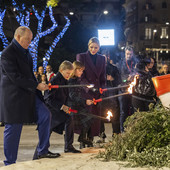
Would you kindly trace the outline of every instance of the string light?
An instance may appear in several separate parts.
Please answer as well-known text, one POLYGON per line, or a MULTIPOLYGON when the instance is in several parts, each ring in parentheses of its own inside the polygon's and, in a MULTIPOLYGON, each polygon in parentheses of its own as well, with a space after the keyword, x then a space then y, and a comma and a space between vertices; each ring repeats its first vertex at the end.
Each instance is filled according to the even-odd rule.
POLYGON ((70 19, 69 21, 68 17, 64 16, 64 18, 65 18, 67 22, 63 29, 57 36, 54 40, 52 44, 49 48, 45 55, 46 56, 42 59, 44 60, 43 62, 43 66, 45 69, 47 65, 49 60, 50 60, 50 58, 51 54, 59 41, 64 35, 70 25, 70 19))
POLYGON ((1 12, 0 10, 0 37, 2 41, 3 45, 3 48, 6 48, 7 47, 9 43, 3 31, 3 20, 5 15, 6 9, 5 9, 1 12))
MULTIPOLYGON (((33 61, 33 70, 36 71, 37 69, 38 48, 38 46, 40 38, 47 36, 47 35, 52 33, 58 26, 58 25, 53 15, 53 11, 51 6, 49 6, 49 15, 51 20, 53 24, 50 28, 44 31, 42 31, 43 22, 44 20, 47 7, 41 12, 41 15, 39 15, 38 11, 32 5, 32 14, 33 12, 38 21, 37 31, 36 35, 30 45, 29 49, 32 55, 33 61)), ((12 0, 12 4, 14 8, 14 12, 17 11, 20 13, 16 15, 16 19, 18 23, 22 26, 26 26, 29 27, 30 23, 30 11, 25 11, 27 9, 26 8, 24 4, 22 4, 22 8, 19 7, 15 1, 16 0, 12 0), (24 11, 26 12, 26 14, 25 14, 21 11, 24 11)), ((59 41, 63 36, 67 30, 70 24, 70 20, 65 15, 64 19, 65 18, 67 22, 63 29, 56 37, 47 51, 44 58, 43 59, 43 64, 44 68, 47 66, 48 62, 53 51, 53 50, 59 41)), ((9 43, 3 31, 3 22, 6 10, 2 11, 0 11, 0 38, 2 39, 3 47, 4 48, 6 48, 7 47, 9 43)))
POLYGON ((31 42, 30 47, 30 52, 32 53, 33 61, 33 70, 36 71, 37 69, 37 63, 38 49, 38 45, 39 39, 45 36, 46 36, 55 30, 58 25, 56 22, 54 16, 53 18, 53 13, 52 8, 53 7, 49 6, 49 15, 51 20, 53 24, 51 28, 47 29, 47 30, 42 32, 43 21, 45 16, 45 13, 46 9, 43 11, 42 12, 40 17, 37 10, 36 11, 33 5, 33 12, 34 12, 36 17, 38 21, 38 24, 37 33, 33 41, 31 42))

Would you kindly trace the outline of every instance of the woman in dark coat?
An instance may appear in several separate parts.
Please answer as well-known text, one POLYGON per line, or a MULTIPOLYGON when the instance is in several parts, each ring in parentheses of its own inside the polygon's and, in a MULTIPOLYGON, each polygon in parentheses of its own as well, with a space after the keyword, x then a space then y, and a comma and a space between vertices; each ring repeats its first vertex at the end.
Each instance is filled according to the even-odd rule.
MULTIPOLYGON (((100 46, 99 40, 95 37, 94 37, 90 39, 88 45, 88 51, 84 53, 77 54, 77 61, 79 61, 83 63, 85 67, 85 69, 82 76, 81 81, 82 84, 94 84, 94 87, 97 88, 104 88, 106 83, 106 74, 105 61, 105 57, 97 53, 99 52, 100 46)), ((92 141, 94 136, 98 136, 100 133, 100 120, 95 119, 92 125, 91 126, 88 137, 89 137, 92 141)), ((90 90, 86 93, 86 97, 90 99, 96 98, 94 99, 96 99, 100 98, 100 94, 98 92, 94 92, 90 90)), ((100 115, 100 110, 98 107, 98 105, 91 105, 93 106, 89 106, 89 108, 91 112, 91 114, 100 115)))
POLYGON ((136 66, 136 75, 138 75, 137 82, 135 86, 134 87, 133 95, 132 96, 132 103, 135 110, 135 111, 139 109, 139 111, 148 111, 149 109, 149 104, 151 103, 155 103, 155 94, 156 94, 154 86, 152 80, 152 76, 147 67, 147 63, 144 61, 140 61, 136 66))

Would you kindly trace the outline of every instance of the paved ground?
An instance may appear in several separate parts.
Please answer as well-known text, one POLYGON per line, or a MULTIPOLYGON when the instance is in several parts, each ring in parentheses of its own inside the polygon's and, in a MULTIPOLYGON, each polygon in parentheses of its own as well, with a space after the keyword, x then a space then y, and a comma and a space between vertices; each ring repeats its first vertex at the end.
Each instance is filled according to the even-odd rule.
MULTIPOLYGON (((38 141, 37 131, 35 130, 37 126, 33 125, 28 125, 23 127, 23 130, 21 138, 19 150, 17 163, 9 166, 4 166, 3 163, 4 158, 3 151, 3 133, 4 127, 0 127, 0 170, 31 170, 29 169, 38 170, 49 170, 47 169, 54 170, 159 170, 157 169, 151 167, 147 168, 139 168, 141 167, 133 168, 127 168, 123 166, 124 162, 117 162, 113 161, 107 162, 103 162, 102 160, 95 158, 95 157, 101 148, 86 148, 82 150, 82 153, 78 154, 67 153, 63 153, 64 147, 64 140, 63 135, 58 135, 54 133, 52 135, 50 141, 51 144, 50 149, 53 152, 57 152, 61 153, 61 157, 54 159, 43 159, 32 161, 32 157, 36 146, 38 141)), ((107 137, 106 142, 110 140, 111 140, 112 132, 112 128, 110 123, 105 124, 105 125, 107 137)), ((74 145, 77 149, 79 148, 79 144, 77 140, 78 135, 75 135, 75 140, 74 145)), ((165 167, 166 168, 159 169, 162 170, 170 170, 170 169, 165 167)), ((95 141, 99 139, 97 136, 94 140, 95 141)))
MULTIPOLYGON (((35 125, 25 125, 23 128, 21 138, 18 155, 18 157, 17 161, 19 162, 31 160, 36 146, 38 142, 38 137, 35 125)), ((64 139, 63 135, 59 135, 55 133, 52 133, 52 135, 50 139, 50 149, 52 152, 56 152, 63 153, 64 151, 64 139)), ((3 151, 3 135, 4 127, 0 127, 0 167, 4 166, 3 165, 4 156, 3 151)), ((112 128, 110 123, 105 124, 107 136, 108 138, 105 140, 107 141, 111 139, 111 136, 112 128)), ((79 142, 77 142, 78 135, 75 134, 74 140, 74 144, 75 148, 79 149, 79 142)), ((99 139, 100 138, 96 137, 95 140, 99 139)))

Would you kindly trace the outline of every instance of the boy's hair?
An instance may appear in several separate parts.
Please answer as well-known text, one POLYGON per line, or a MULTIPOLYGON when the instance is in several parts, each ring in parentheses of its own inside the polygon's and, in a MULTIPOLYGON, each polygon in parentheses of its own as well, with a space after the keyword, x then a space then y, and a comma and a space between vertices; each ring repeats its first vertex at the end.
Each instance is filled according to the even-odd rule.
POLYGON ((74 68, 73 69, 73 64, 69 61, 66 60, 62 62, 59 67, 59 71, 64 70, 68 70, 66 69, 70 70, 73 70, 74 68))
POLYGON ((74 61, 73 64, 74 69, 70 77, 71 78, 75 77, 75 73, 76 69, 83 69, 84 71, 85 67, 84 64, 79 61, 74 61))

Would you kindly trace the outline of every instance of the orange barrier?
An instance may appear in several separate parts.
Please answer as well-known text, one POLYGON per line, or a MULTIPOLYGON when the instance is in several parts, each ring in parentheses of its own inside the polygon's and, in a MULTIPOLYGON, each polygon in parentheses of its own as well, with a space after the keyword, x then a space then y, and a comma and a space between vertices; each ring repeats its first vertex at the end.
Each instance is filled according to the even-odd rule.
POLYGON ((168 74, 166 75, 153 77, 152 80, 157 93, 158 98, 159 96, 164 94, 170 92, 170 74, 168 74))

